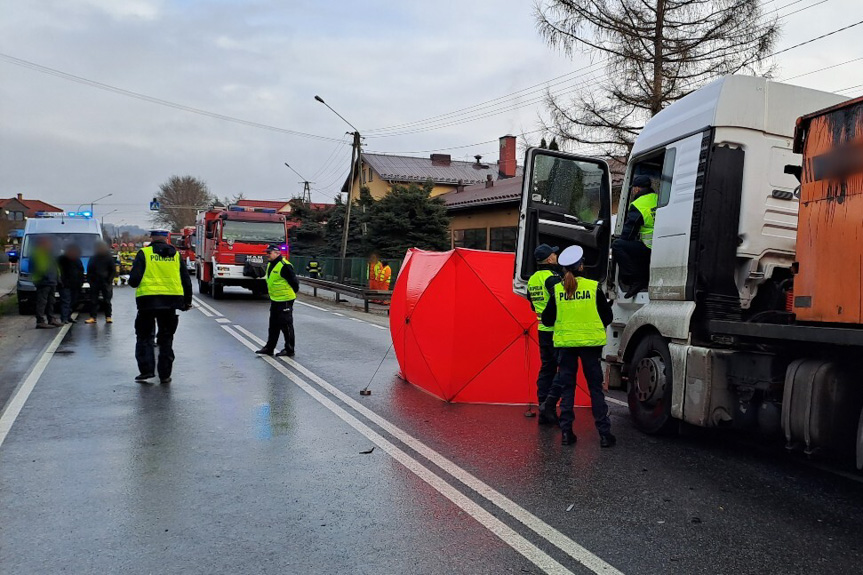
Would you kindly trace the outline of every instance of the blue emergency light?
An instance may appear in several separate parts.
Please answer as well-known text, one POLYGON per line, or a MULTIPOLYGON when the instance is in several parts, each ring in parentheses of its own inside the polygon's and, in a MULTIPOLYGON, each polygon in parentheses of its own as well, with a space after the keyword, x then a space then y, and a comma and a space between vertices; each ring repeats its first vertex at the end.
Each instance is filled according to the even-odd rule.
POLYGON ((228 207, 229 212, 230 211, 247 211, 241 206, 232 205, 228 207))

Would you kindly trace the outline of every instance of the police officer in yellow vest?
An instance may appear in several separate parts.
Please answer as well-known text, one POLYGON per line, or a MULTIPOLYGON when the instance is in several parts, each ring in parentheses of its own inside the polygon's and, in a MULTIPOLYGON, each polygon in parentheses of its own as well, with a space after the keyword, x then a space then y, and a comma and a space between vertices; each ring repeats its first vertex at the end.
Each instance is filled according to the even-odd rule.
POLYGON ((136 381, 144 383, 158 374, 161 384, 170 383, 174 358, 172 343, 178 324, 177 310, 187 311, 192 305, 192 284, 185 265, 175 247, 167 243, 168 231, 154 229, 151 233, 151 244, 137 251, 127 283, 136 289, 137 316, 135 321, 136 341, 135 354, 139 370, 136 381), (159 349, 158 363, 155 356, 153 334, 159 349))
MULTIPOLYGON (((557 257, 558 247, 552 247, 546 244, 541 244, 534 250, 534 256, 537 262, 537 271, 528 279, 528 296, 533 309, 537 313, 538 327, 538 339, 541 364, 537 379, 537 393, 538 405, 542 405, 545 401, 547 395, 558 369, 558 353, 554 347, 553 338, 554 328, 542 324, 541 318, 556 284, 561 281, 557 257)), ((557 423, 557 417, 548 417, 540 413, 538 420, 539 425, 553 425, 557 423)))
POLYGON ((559 261, 565 272, 562 282, 555 285, 552 296, 542 314, 542 324, 554 329, 553 340, 554 346, 559 352, 559 369, 546 399, 541 409, 543 415, 550 418, 556 417, 556 405, 560 399, 560 426, 562 430, 562 444, 573 445, 577 439, 573 431, 575 386, 579 359, 589 389, 592 412, 599 435, 601 447, 611 447, 617 442, 610 430, 610 420, 603 390, 603 374, 600 362, 602 348, 606 342, 606 327, 611 323, 613 316, 611 308, 598 282, 579 276, 583 266, 583 248, 572 245, 561 253, 559 261))
POLYGON ((292 264, 283 258, 278 245, 272 244, 267 247, 267 253, 269 261, 266 273, 266 278, 269 295, 271 301, 269 319, 268 338, 265 346, 255 352, 259 354, 273 355, 281 332, 284 336, 285 348, 274 355, 280 356, 293 357, 295 353, 295 336, 292 311, 299 289, 299 282, 292 264))
POLYGON ((612 245, 612 254, 619 270, 619 278, 622 285, 627 288, 624 298, 631 298, 648 287, 655 214, 659 197, 652 188, 652 181, 646 174, 634 177, 631 185, 633 200, 627 213, 621 235, 612 245))

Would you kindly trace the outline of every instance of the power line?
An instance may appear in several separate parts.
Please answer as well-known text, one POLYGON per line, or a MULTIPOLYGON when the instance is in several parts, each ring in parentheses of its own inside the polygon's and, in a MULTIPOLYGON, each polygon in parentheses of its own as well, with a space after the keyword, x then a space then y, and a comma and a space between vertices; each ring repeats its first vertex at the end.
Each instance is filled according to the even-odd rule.
POLYGON ((179 110, 250 127, 272 131, 305 138, 338 142, 342 141, 334 138, 287 129, 233 117, 185 105, 114 86, 65 72, 5 54, 0 53, 0 60, 38 72, 120 95, 179 110))
POLYGON ((804 73, 789 77, 784 78, 779 81, 784 82, 795 79, 807 76, 828 70, 849 64, 858 61, 863 60, 863 56, 856 58, 839 63, 823 68, 821 68, 804 73))
POLYGON ((853 24, 851 24, 822 35, 775 52, 765 57, 775 57, 776 55, 784 53, 794 49, 828 37, 863 24, 863 19, 853 24))

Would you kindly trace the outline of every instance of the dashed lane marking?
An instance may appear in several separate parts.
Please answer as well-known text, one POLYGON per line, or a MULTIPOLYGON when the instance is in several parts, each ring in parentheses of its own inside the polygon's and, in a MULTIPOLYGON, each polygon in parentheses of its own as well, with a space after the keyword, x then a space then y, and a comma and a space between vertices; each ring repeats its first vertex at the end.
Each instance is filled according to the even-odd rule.
MULTIPOLYGON (((23 407, 57 349, 72 325, 67 323, 61 328, 45 350, 22 384, 18 388, 14 395, 0 415, 0 447, 5 440, 23 407)), ((77 318, 78 314, 74 313, 72 317, 77 318)))
POLYGON ((606 395, 606 401, 614 404, 626 407, 628 407, 628 403, 624 401, 606 395))
POLYGON ((201 306, 205 308, 213 314, 213 315, 221 317, 223 314, 218 310, 212 306, 202 301, 199 297, 193 296, 193 300, 201 306))
POLYGON ((328 311, 327 309, 311 304, 297 300, 296 302, 299 306, 300 305, 308 307, 321 311, 328 311))
POLYGON ((231 323, 231 320, 223 317, 221 318, 216 318, 216 320, 215 321, 221 324, 226 324, 231 323))
POLYGON ((332 312, 332 316, 333 315, 340 317, 345 317, 344 315, 338 312, 332 312))
MULTIPOLYGON (((292 359, 283 357, 282 360, 322 388, 378 426, 498 507, 596 574, 623 575, 618 570, 550 525, 540 519, 484 482, 452 462, 436 451, 347 395, 337 388, 292 359)), ((263 345, 263 341, 242 326, 234 325, 234 327, 254 341, 263 345)))
POLYGON ((206 309, 199 305, 195 305, 194 307, 207 317, 213 317, 213 314, 206 310, 206 309))
MULTIPOLYGON (((457 506, 523 556, 545 572, 551 574, 572 575, 572 572, 492 514, 466 496, 417 460, 362 422, 272 357, 261 356, 267 362, 331 412, 379 447, 438 492, 457 506)), ((234 326, 222 326, 226 331, 250 350, 255 351, 255 345, 235 331, 234 326)))
POLYGON ((353 317, 350 317, 351 320, 354 321, 362 323, 369 323, 361 319, 353 317))

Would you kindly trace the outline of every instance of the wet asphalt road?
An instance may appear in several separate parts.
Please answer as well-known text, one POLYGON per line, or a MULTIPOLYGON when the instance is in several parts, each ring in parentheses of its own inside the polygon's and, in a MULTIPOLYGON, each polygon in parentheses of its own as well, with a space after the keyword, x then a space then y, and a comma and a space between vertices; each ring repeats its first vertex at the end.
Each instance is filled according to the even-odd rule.
MULTIPOLYGON (((391 351, 373 382, 371 397, 359 396, 391 344, 385 320, 308 298, 295 309, 299 366, 255 357, 250 350, 266 332, 267 302, 230 289, 225 300, 201 299, 222 316, 202 308, 183 314, 174 346, 178 357, 171 386, 135 384, 132 290, 116 289, 114 325, 74 325, 60 343, 0 448, 0 573, 542 573, 725 573, 830 574, 863 572, 863 484, 804 464, 776 452, 745 447, 725 436, 647 438, 630 427, 624 407, 611 407, 618 447, 600 451, 588 409, 577 412, 577 447, 560 446, 557 431, 542 429, 518 407, 448 405, 399 380, 391 351)), ((40 332, 38 344, 47 345, 56 332, 40 332)), ((24 377, 17 360, 14 376, 24 377)))

